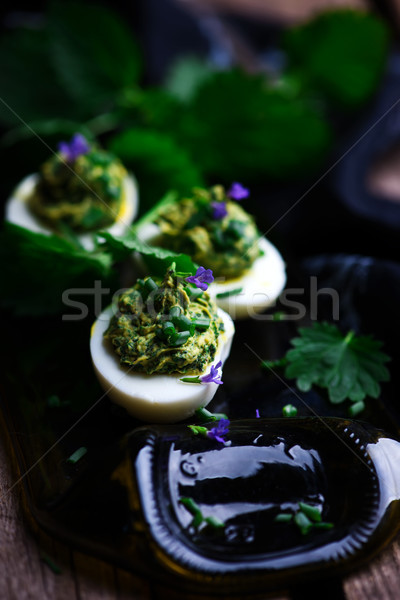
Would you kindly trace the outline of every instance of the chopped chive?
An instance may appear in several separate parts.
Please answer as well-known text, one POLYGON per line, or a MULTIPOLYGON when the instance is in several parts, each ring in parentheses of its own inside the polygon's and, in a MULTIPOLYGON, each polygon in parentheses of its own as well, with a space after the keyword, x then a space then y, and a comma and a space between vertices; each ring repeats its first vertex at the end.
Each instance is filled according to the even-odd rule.
POLYGON ((271 316, 273 317, 272 319, 274 322, 281 321, 285 319, 286 315, 283 311, 277 311, 271 316))
POLYGON ((216 517, 215 516, 211 516, 204 519, 206 523, 210 526, 215 529, 221 529, 225 528, 225 523, 216 517))
POLYGON ((190 525, 196 529, 204 522, 211 527, 215 529, 221 529, 225 527, 225 524, 221 520, 214 516, 212 516, 205 518, 196 502, 192 498, 188 497, 182 497, 178 500, 194 517, 190 525))
POLYGON ((175 327, 172 321, 165 321, 163 324, 163 331, 171 330, 171 329, 175 331, 175 327))
POLYGON ((172 322, 168 321, 167 321, 163 323, 162 336, 159 336, 162 340, 170 345, 174 344, 177 338, 178 334, 172 322))
POLYGON ((62 573, 62 569, 45 553, 43 551, 40 555, 40 559, 49 567, 54 574, 58 575, 62 573))
POLYGON ((144 288, 150 293, 158 289, 158 286, 151 277, 148 277, 144 282, 144 288))
POLYGON ((195 301, 198 298, 203 295, 203 290, 202 290, 199 288, 188 286, 186 289, 187 292, 190 297, 191 301, 195 301))
POLYGON ((163 333, 168 336, 172 335, 176 333, 176 330, 174 325, 171 321, 167 321, 163 323, 163 333))
POLYGON ((182 314, 182 310, 180 306, 174 306, 170 309, 169 313, 169 317, 171 320, 176 317, 178 317, 182 314))
POLYGON ((298 411, 296 407, 290 404, 286 404, 282 409, 282 413, 284 417, 294 417, 296 416, 298 411))
POLYGON ((203 435, 207 436, 208 430, 207 428, 202 426, 188 425, 188 428, 196 435, 203 435))
POLYGON ((332 529, 334 526, 334 524, 330 522, 319 522, 314 524, 314 528, 327 530, 328 529, 332 529))
POLYGON ((204 520, 202 513, 199 510, 199 512, 195 514, 190 526, 195 528, 196 529, 199 527, 204 520))
POLYGON ((205 408, 203 407, 199 407, 201 408, 196 409, 195 413, 198 418, 202 421, 204 422, 211 421, 216 421, 222 419, 228 419, 227 415, 226 415, 222 413, 212 413, 205 408))
POLYGON ((302 512, 298 512, 294 517, 294 521, 300 530, 300 532, 304 535, 306 535, 310 530, 313 526, 313 524, 311 520, 302 512))
POLYGON ((182 345, 187 342, 190 336, 190 332, 188 331, 184 331, 177 333, 176 337, 172 343, 171 345, 174 346, 178 346, 182 345))
POLYGON ((283 513, 276 515, 276 516, 274 520, 276 522, 289 522, 293 519, 293 515, 289 513, 283 513))
POLYGON ((322 521, 321 512, 319 508, 302 502, 299 502, 299 506, 302 512, 310 519, 315 522, 320 522, 322 521))
POLYGON ((349 417, 353 417, 360 413, 365 409, 365 405, 364 401, 361 400, 351 405, 348 410, 349 417))
POLYGON ((180 378, 180 381, 187 383, 196 384, 201 384, 201 380, 200 380, 199 376, 195 376, 191 377, 186 377, 180 378))
POLYGON ((188 497, 180 497, 179 502, 193 515, 201 514, 201 510, 197 504, 192 498, 188 497))
POLYGON ((82 446, 78 449, 68 458, 66 462, 70 464, 76 464, 87 452, 87 448, 82 446))
POLYGON ((288 360, 284 356, 283 358, 275 360, 270 360, 262 361, 261 364, 261 368, 265 369, 266 370, 270 370, 276 368, 280 368, 284 367, 288 364, 288 360))
POLYGON ((195 318, 191 321, 195 328, 201 331, 205 331, 209 328, 210 324, 210 318, 204 317, 197 317, 199 318, 195 318))
POLYGON ((241 293, 243 291, 243 287, 238 287, 240 288, 237 288, 229 290, 216 294, 216 297, 221 299, 222 298, 228 297, 233 295, 237 295, 241 293))
POLYGON ((187 331, 191 329, 192 324, 191 320, 187 317, 183 315, 179 315, 181 316, 172 317, 172 321, 174 325, 178 328, 179 331, 187 331))

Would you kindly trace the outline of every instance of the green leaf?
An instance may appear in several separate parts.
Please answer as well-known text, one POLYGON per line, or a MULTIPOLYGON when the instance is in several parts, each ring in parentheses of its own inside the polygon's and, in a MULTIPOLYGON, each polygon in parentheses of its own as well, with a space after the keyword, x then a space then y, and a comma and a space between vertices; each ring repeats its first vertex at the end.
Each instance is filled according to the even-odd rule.
POLYGON ((354 332, 350 332, 344 337, 335 325, 327 323, 314 323, 312 327, 299 329, 300 337, 295 338, 291 341, 293 348, 287 352, 286 357, 288 364, 285 371, 285 376, 289 378, 295 378, 298 388, 302 391, 308 391, 313 384, 328 390, 329 398, 332 403, 340 403, 347 399, 358 403, 368 396, 375 398, 379 397, 380 389, 379 382, 389 380, 389 372, 385 364, 390 358, 380 350, 382 343, 369 336, 355 336, 354 332))
POLYGON ((284 47, 288 55, 291 68, 299 70, 311 86, 320 91, 332 102, 350 108, 355 108, 368 99, 376 88, 383 73, 388 49, 388 28, 381 20, 369 13, 343 9, 322 14, 310 22, 288 30, 284 39, 284 47))
MULTIPOLYGON (((18 315, 43 315, 59 313, 65 310, 72 311, 63 304, 63 292, 70 288, 91 288, 96 280, 102 280, 106 286, 110 285, 112 257, 109 253, 87 252, 77 248, 69 242, 57 236, 49 236, 33 232, 15 225, 6 223, 4 229, 0 234, 0 267, 4 284, 0 302, 1 307, 12 309, 18 315)), ((87 305, 93 303, 93 298, 85 296, 87 305)), ((74 301, 81 294, 78 290, 74 295, 74 301)))
POLYGON ((141 204, 141 210, 145 210, 154 205, 155 200, 163 195, 166 190, 173 189, 183 195, 190 192, 193 187, 204 185, 203 177, 195 164, 186 151, 177 145, 173 138, 165 134, 155 131, 132 128, 118 134, 111 140, 109 147, 135 175, 139 184, 141 204))
POLYGON ((165 83, 165 87, 167 91, 180 100, 186 102, 191 100, 199 86, 207 80, 214 72, 211 66, 204 60, 196 56, 184 56, 178 58, 171 66, 167 75, 165 83))
POLYGON ((242 179, 273 177, 278 178, 313 171, 320 165, 331 143, 331 131, 329 123, 306 101, 300 98, 291 98, 270 87, 263 76, 248 75, 239 71, 216 73, 199 87, 187 110, 181 109, 170 132, 190 153, 206 175, 225 179, 229 181, 236 180, 239 172, 242 179))
POLYGON ((70 99, 60 83, 56 72, 50 60, 48 37, 47 32, 41 29, 35 30, 21 29, 2 36, 0 43, 0 70, 1 74, 0 91, 0 122, 8 126, 20 126, 27 122, 39 119, 51 119, 62 115, 64 119, 78 118, 81 113, 79 107, 71 105, 70 99))
MULTIPOLYGON (((50 137, 58 142, 64 139, 68 139, 77 132, 81 133, 90 141, 93 137, 89 129, 84 125, 78 122, 60 118, 46 119, 35 121, 30 121, 29 126, 24 125, 20 125, 8 131, 0 140, 0 145, 3 147, 11 146, 20 142, 24 142, 29 139, 38 137, 45 138, 45 143, 51 147, 50 137)), ((34 157, 35 163, 37 168, 37 158, 34 157)), ((49 152, 48 147, 46 149, 47 155, 49 152)), ((53 148, 56 149, 55 143, 53 148)))
POLYGON ((176 271, 195 274, 197 267, 188 255, 183 253, 178 254, 162 248, 155 247, 141 240, 132 228, 130 233, 123 236, 114 236, 108 232, 100 232, 98 235, 106 241, 104 246, 107 251, 111 252, 116 260, 121 260, 128 257, 135 251, 141 254, 151 274, 162 277, 164 276, 167 269, 174 261, 176 265, 176 271))
POLYGON ((71 1, 53 3, 50 10, 50 21, 51 43, 53 63, 62 80, 64 86, 75 100, 94 113, 109 103, 114 103, 117 95, 125 89, 136 85, 140 76, 141 64, 138 51, 132 33, 116 13, 101 5, 71 1))

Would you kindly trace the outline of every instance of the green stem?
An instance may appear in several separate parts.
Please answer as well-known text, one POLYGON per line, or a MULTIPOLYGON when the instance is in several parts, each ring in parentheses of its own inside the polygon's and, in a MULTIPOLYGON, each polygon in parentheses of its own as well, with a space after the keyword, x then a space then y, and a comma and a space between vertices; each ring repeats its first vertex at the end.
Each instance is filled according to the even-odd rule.
POLYGON ((344 340, 344 343, 348 345, 352 340, 355 334, 356 333, 352 330, 350 330, 346 336, 344 340))

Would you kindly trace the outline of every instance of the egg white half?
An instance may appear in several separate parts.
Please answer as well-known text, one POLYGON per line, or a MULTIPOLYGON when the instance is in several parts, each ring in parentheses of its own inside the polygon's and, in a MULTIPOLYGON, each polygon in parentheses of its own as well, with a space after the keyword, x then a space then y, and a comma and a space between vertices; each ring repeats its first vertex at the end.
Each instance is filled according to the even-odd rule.
POLYGON ((227 312, 235 319, 251 318, 273 304, 284 289, 286 282, 286 275, 285 262, 275 246, 262 236, 258 243, 263 255, 257 258, 251 267, 239 278, 224 280, 217 277, 209 287, 210 295, 220 308, 227 312), (218 294, 242 288, 239 293, 218 298, 218 294))
MULTIPOLYGON (((274 245, 265 238, 261 236, 258 243, 263 255, 256 259, 252 266, 242 276, 232 279, 225 279, 221 277, 217 277, 208 289, 209 294, 219 307, 228 313, 235 320, 253 317, 274 303, 284 289, 286 282, 286 265, 281 255, 274 245), (218 298, 218 294, 240 289, 240 293, 218 298)), ((142 240, 150 243, 155 243, 161 231, 156 224, 146 224, 140 228, 139 235, 142 240)), ((135 254, 135 261, 138 266, 143 269, 143 260, 135 254)), ((206 264, 200 266, 208 268, 206 264)))
MULTIPOLYGON (((31 195, 38 180, 38 174, 31 174, 22 180, 6 203, 5 212, 5 219, 12 223, 30 230, 36 233, 41 233, 47 235, 53 235, 54 231, 41 222, 30 209, 28 204, 28 200, 31 195)), ((124 179, 123 186, 123 198, 115 222, 105 230, 114 235, 122 235, 127 232, 138 211, 138 190, 136 181, 131 174, 124 179)), ((94 249, 95 245, 92 233, 82 233, 77 235, 78 240, 85 249, 89 251, 94 249)))
MULTIPOLYGON (((146 375, 120 365, 120 359, 109 340, 105 340, 103 336, 108 327, 113 311, 113 307, 108 307, 97 319, 92 328, 90 344, 90 348, 94 369, 101 385, 111 399, 116 403, 122 406, 133 416, 143 421, 156 423, 181 421, 193 415, 197 408, 206 406, 214 396, 218 388, 218 384, 213 383, 199 384, 185 383, 179 380, 185 375, 177 374, 164 375, 160 374, 146 375)), ((231 317, 219 308, 217 313, 223 321, 225 329, 219 336, 217 351, 212 364, 222 361, 222 366, 229 355, 234 331, 234 327, 231 317)), ((208 365, 203 374, 208 373, 211 365, 208 365)))

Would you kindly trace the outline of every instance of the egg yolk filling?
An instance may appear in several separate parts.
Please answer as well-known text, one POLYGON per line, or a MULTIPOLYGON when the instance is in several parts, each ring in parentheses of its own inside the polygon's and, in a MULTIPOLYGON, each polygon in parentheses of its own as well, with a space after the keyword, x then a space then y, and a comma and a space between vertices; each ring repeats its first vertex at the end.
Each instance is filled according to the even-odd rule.
POLYGON ((53 230, 63 232, 64 228, 69 228, 76 232, 87 232, 100 229, 108 226, 115 222, 123 200, 123 181, 128 174, 120 161, 111 154, 91 146, 88 152, 77 157, 71 162, 67 162, 61 153, 54 155, 41 166, 38 180, 33 193, 28 202, 31 211, 43 222, 53 230))
POLYGON ((254 220, 238 203, 230 199, 222 186, 214 186, 210 190, 202 189, 194 189, 192 198, 185 198, 168 207, 157 217, 156 224, 161 228, 161 234, 156 243, 161 246, 177 252, 184 252, 190 255, 194 261, 211 269, 215 277, 222 276, 229 278, 239 277, 252 266, 254 262, 261 254, 258 242, 259 236, 254 220))
POLYGON ((148 374, 201 374, 216 355, 219 337, 223 329, 223 321, 218 315, 216 306, 207 293, 189 283, 175 271, 175 264, 168 269, 163 280, 148 277, 143 280, 139 279, 135 285, 121 294, 118 299, 118 312, 112 317, 108 328, 104 335, 112 344, 115 351, 120 356, 120 363, 133 368, 133 370, 148 374))

